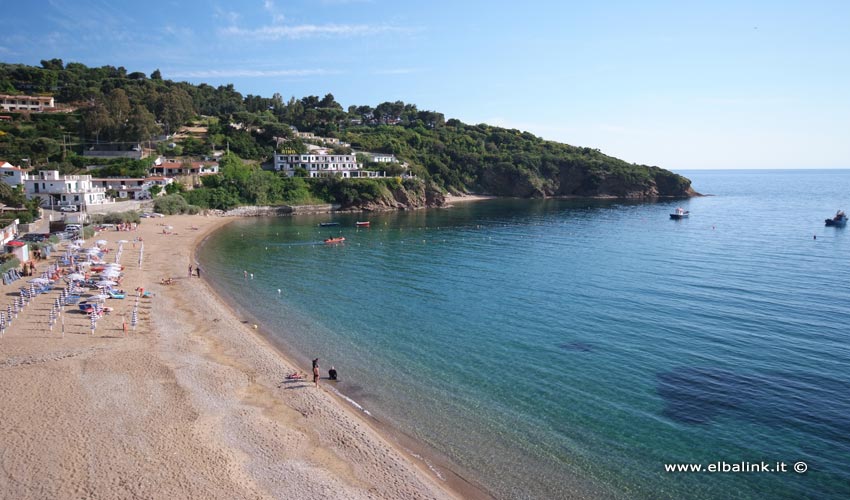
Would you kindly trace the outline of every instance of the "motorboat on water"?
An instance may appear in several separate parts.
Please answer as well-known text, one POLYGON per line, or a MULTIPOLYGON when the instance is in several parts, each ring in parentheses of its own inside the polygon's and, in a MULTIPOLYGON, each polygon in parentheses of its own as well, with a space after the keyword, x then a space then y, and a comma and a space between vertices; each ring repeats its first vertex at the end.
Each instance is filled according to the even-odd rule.
POLYGON ((676 220, 687 218, 689 217, 689 211, 687 211, 681 208, 682 207, 677 207, 674 212, 670 214, 670 218, 676 220))
POLYGON ((842 227, 846 226, 848 218, 843 210, 838 210, 836 214, 833 218, 829 219, 825 219, 825 225, 828 226, 842 227))
POLYGON ((356 223, 356 227, 370 227, 370 221, 357 221, 356 223))
POLYGON ((325 245, 326 244, 334 244, 341 243, 345 241, 345 237, 331 237, 333 238, 328 238, 324 240, 325 245))
POLYGON ((338 226, 341 224, 338 222, 323 222, 318 225, 321 227, 329 227, 338 226))

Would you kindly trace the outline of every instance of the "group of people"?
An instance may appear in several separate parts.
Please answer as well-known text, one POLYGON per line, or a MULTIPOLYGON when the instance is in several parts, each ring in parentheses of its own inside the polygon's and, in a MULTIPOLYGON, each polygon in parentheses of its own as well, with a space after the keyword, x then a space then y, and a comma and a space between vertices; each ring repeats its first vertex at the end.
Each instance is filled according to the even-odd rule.
MULTIPOLYGON (((318 388, 318 381, 320 377, 319 364, 319 358, 312 359, 312 366, 313 380, 316 388, 318 388)), ((296 371, 285 377, 290 380, 301 380, 306 378, 306 375, 296 371)), ((328 372, 328 379, 334 381, 338 380, 338 374, 335 368, 332 365, 328 372)))

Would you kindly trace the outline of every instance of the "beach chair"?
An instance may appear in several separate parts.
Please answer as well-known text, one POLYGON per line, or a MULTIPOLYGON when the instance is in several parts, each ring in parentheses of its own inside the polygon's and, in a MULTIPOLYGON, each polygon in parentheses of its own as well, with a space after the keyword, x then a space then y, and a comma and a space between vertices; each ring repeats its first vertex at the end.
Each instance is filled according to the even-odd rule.
POLYGON ((71 305, 77 304, 79 301, 81 297, 78 295, 67 295, 65 299, 66 304, 71 305))

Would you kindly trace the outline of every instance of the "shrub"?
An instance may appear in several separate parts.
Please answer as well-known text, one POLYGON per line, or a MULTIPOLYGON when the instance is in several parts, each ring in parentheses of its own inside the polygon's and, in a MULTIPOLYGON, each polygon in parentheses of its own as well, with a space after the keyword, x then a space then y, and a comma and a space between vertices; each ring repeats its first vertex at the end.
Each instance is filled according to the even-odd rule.
POLYGON ((154 210, 160 213, 169 215, 180 214, 196 214, 200 211, 199 207, 189 204, 180 194, 172 194, 157 198, 154 202, 154 210))
POLYGON ((0 273, 4 273, 9 270, 19 268, 21 262, 12 253, 0 255, 0 261, 2 262, 0 265, 0 273))
POLYGON ((93 224, 117 224, 133 222, 140 223, 140 214, 136 211, 117 212, 111 212, 104 214, 96 214, 91 216, 91 220, 93 224))

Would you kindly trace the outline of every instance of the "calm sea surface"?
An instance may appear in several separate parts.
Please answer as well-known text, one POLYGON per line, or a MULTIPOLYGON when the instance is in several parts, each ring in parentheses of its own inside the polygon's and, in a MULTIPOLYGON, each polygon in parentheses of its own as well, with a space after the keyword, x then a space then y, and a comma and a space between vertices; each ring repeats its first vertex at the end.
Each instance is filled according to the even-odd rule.
POLYGON ((840 208, 850 209, 850 171, 800 171, 684 171, 698 191, 716 196, 656 203, 502 200, 460 204, 453 208, 400 213, 267 218, 234 222, 211 237, 199 255, 207 276, 245 314, 256 318, 307 370, 311 358, 319 356, 324 370, 335 364, 343 380, 335 387, 379 419, 438 450, 498 498, 795 498, 834 499, 850 497, 850 229, 824 228, 824 220, 840 208), (734 462, 785 464, 788 472, 670 473, 663 464, 734 462), (667 216, 678 205, 691 211, 691 219, 675 222, 667 216), (344 245, 323 245, 323 237, 345 235, 344 245), (371 220, 371 229, 355 229, 355 220, 371 220), (793 472, 797 461, 808 465, 805 474, 793 472), (339 227, 317 227, 328 220, 341 222, 339 227))

